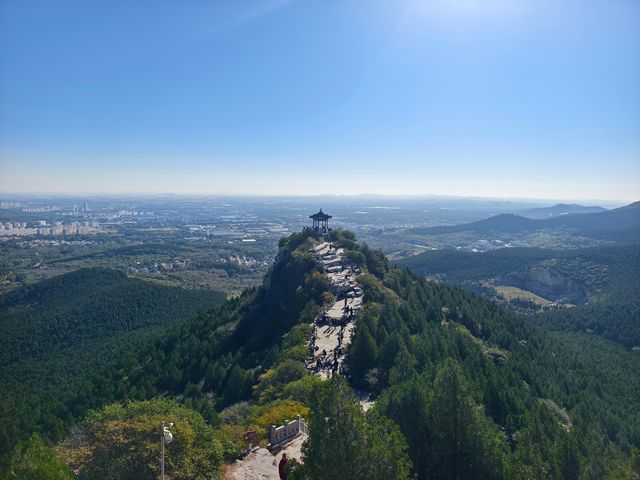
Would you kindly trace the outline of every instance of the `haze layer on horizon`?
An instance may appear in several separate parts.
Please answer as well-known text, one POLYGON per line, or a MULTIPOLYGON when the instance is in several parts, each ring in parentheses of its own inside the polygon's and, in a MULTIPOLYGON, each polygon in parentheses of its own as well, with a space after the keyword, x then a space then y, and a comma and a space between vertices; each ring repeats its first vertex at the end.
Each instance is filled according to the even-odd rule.
POLYGON ((244 2, 107 2, 6 0, 0 8, 0 191, 28 193, 143 193, 287 195, 332 194, 434 195, 634 201, 640 198, 640 75, 640 5, 637 1, 463 0, 420 0, 326 1, 248 0, 244 2))

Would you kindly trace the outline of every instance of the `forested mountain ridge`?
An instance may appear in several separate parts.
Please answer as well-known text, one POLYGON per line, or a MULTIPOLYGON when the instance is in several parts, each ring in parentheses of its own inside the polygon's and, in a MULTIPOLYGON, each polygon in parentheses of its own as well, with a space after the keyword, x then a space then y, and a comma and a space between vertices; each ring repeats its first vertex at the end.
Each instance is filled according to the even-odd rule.
MULTIPOLYGON (((640 435, 640 418, 637 413, 640 384, 633 370, 640 365, 637 356, 597 339, 544 332, 493 303, 463 290, 418 279, 408 272, 391 269, 382 281, 403 300, 398 306, 388 298, 379 300, 379 311, 361 319, 351 353, 353 380, 359 386, 383 390, 380 404, 401 426, 411 449, 415 447, 414 466, 425 453, 422 445, 435 435, 430 426, 421 429, 407 412, 422 411, 429 419, 429 393, 434 387, 440 362, 450 356, 461 363, 475 401, 508 436, 514 456, 505 458, 509 478, 602 478, 607 470, 597 452, 602 448, 615 455, 606 445, 611 441, 624 445, 631 437, 636 445, 640 435), (571 455, 576 464, 571 468, 555 455, 564 455, 551 446, 566 443, 590 453, 581 458, 574 451, 571 455), (544 461, 537 465, 518 464, 528 448, 533 448, 544 461), (549 437, 538 437, 538 446, 522 447, 530 429, 546 431, 549 437), (607 432, 607 424, 615 415, 617 426, 607 432), (612 374, 626 378, 621 384, 611 378, 612 374), (547 430, 554 422, 564 432, 547 430), (630 428, 624 434, 620 429, 625 425, 630 428), (425 397, 421 402, 416 400, 416 394, 425 397), (536 405, 547 405, 541 412, 536 405), (380 341, 392 337, 395 341, 380 341)), ((434 478, 428 459, 421 460, 424 478, 434 478)), ((485 478, 501 476, 487 471, 485 478)), ((485 456, 501 455, 484 450, 485 456)))
POLYGON ((465 232, 472 232, 480 234, 486 234, 498 232, 511 234, 547 230, 559 230, 596 239, 624 243, 635 243, 640 242, 640 202, 636 202, 626 206, 602 212, 571 214, 555 216, 547 219, 533 219, 513 214, 501 214, 468 224, 411 229, 411 233, 422 234, 447 234, 465 232))
MULTIPOLYGON (((2 342, 0 353, 0 423, 3 434, 0 438, 0 451, 6 452, 7 445, 14 442, 19 433, 40 424, 40 407, 49 403, 62 390, 69 388, 77 381, 96 371, 100 370, 126 352, 134 350, 169 327, 199 312, 206 311, 224 300, 224 294, 212 291, 191 291, 128 278, 124 273, 107 269, 95 268, 75 271, 15 290, 0 297, 0 335, 2 342)), ((50 419, 59 431, 62 424, 51 414, 50 419)))
POLYGON ((8 344, 8 348, 0 353, 0 362, 5 365, 14 361, 49 353, 53 350, 74 346, 80 341, 104 338, 117 333, 165 326, 193 311, 207 310, 224 298, 220 293, 211 291, 188 291, 128 278, 120 271, 98 268, 80 270, 40 282, 17 290, 0 297, 0 328, 8 344))
MULTIPOLYGON (((636 375, 640 360, 623 350, 598 339, 547 332, 483 298, 453 286, 431 283, 407 270, 391 267, 382 254, 356 242, 353 234, 335 229, 329 236, 363 272, 358 278, 364 290, 364 307, 359 316, 348 360, 348 382, 377 398, 375 407, 365 415, 341 379, 322 382, 305 368, 312 321, 323 306, 335 300, 311 248, 319 242, 309 230, 282 239, 279 254, 263 286, 246 291, 241 297, 230 299, 211 312, 186 322, 63 395, 52 411, 67 427, 82 419, 87 411, 111 402, 146 401, 160 396, 178 399, 184 406, 198 410, 210 424, 227 432, 231 447, 239 432, 254 430, 263 436, 267 427, 305 411, 312 433, 305 451, 305 466, 294 468, 293 478, 325 479, 356 478, 455 478, 603 478, 608 474, 632 479, 629 463, 634 448, 640 446, 640 381, 636 375)), ((40 429, 53 439, 65 436, 43 422, 40 429)), ((91 479, 93 456, 78 465, 91 479)), ((73 446, 61 447, 63 452, 75 451, 73 446)), ((225 447, 228 456, 234 449, 225 447)))
MULTIPOLYGON (((216 399, 199 397, 198 407, 213 422, 216 416, 215 407, 219 408, 247 397, 258 373, 255 367, 265 361, 264 343, 268 346, 289 330, 306 304, 305 293, 296 291, 306 279, 308 295, 318 295, 318 285, 324 285, 319 277, 313 275, 315 260, 313 255, 305 249, 292 253, 304 239, 301 234, 282 241, 283 260, 277 263, 272 270, 266 287, 246 290, 240 297, 228 300, 207 313, 176 325, 160 337, 150 341, 143 347, 123 350, 120 359, 98 373, 89 372, 83 379, 55 392, 47 399, 39 397, 30 400, 28 392, 22 391, 20 397, 11 402, 2 402, 2 418, 8 421, 0 423, 0 437, 4 442, 1 453, 7 454, 9 449, 19 438, 36 428, 49 439, 58 440, 64 436, 68 428, 82 418, 86 412, 114 400, 145 399, 161 394, 174 395, 191 394, 198 381, 206 375, 207 381, 196 389, 216 392, 216 399), (255 324, 256 331, 247 335, 241 332, 251 332, 255 324)), ((15 301, 38 301, 55 293, 50 279, 43 289, 14 292, 5 303, 9 315, 20 315, 22 310, 13 311, 8 305, 15 301)), ((175 296, 167 295, 162 298, 147 297, 153 306, 176 302, 175 296)), ((97 276, 123 278, 120 273, 97 270, 97 276)), ((64 277, 63 282, 75 283, 72 278, 80 278, 87 272, 81 272, 72 277, 64 277)), ((21 333, 6 332, 20 344, 21 333)), ((44 323, 47 316, 32 318, 32 323, 44 323)), ((20 385, 20 376, 11 375, 12 384, 20 385)), ((7 318, 7 329, 20 327, 7 318)), ((145 302, 144 298, 132 293, 134 302, 145 302)), ((64 289, 69 296, 68 301, 73 301, 73 291, 64 289)), ((5 349, 7 358, 14 358, 11 349, 5 349)), ((185 290, 185 298, 198 293, 185 290)), ((82 297, 76 299, 83 307, 87 305, 82 297)), ((39 349, 38 341, 28 348, 39 349)), ((124 303, 116 308, 127 308, 124 303)), ((66 305, 62 298, 59 305, 66 305)), ((90 347, 89 354, 95 354, 90 347)))
POLYGON ((449 250, 430 251, 398 261, 398 265, 411 268, 416 273, 461 285, 521 311, 538 311, 545 306, 528 301, 526 295, 530 292, 551 302, 572 303, 580 308, 554 310, 532 318, 550 328, 594 333, 619 343, 629 349, 640 344, 640 303, 637 298, 640 287, 640 245, 623 246, 612 245, 572 250, 559 250, 528 248, 509 248, 480 253, 449 250), (504 298, 500 292, 505 286, 519 288, 519 295, 511 299, 504 298))

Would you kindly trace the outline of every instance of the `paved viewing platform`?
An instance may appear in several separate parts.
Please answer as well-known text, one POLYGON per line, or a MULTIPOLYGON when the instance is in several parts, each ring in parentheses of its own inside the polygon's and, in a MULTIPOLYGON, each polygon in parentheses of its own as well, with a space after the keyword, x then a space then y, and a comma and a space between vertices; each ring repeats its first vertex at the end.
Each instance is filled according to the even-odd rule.
POLYGON ((314 354, 307 362, 307 368, 316 375, 324 379, 329 378, 333 375, 344 373, 348 347, 351 343, 357 313, 362 308, 363 291, 356 279, 361 272, 359 268, 347 260, 344 249, 335 247, 331 242, 325 241, 314 248, 318 261, 333 287, 337 299, 331 306, 316 317, 313 324, 313 334, 309 344, 314 354))
POLYGON ((302 461, 302 445, 308 436, 305 434, 296 437, 275 454, 264 448, 257 448, 251 452, 244 458, 235 462, 228 466, 225 476, 225 480, 279 480, 278 471, 277 467, 283 453, 286 453, 289 458, 302 461))

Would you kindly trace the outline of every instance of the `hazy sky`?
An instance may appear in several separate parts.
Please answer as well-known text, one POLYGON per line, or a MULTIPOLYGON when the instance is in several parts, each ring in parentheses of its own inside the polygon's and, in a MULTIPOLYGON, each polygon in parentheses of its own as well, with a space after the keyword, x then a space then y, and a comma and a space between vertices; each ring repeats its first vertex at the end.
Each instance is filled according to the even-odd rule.
POLYGON ((326 193, 437 194, 582 199, 640 200, 640 2, 634 0, 230 0, 185 1, 0 0, 0 192, 131 192, 311 194, 326 193))

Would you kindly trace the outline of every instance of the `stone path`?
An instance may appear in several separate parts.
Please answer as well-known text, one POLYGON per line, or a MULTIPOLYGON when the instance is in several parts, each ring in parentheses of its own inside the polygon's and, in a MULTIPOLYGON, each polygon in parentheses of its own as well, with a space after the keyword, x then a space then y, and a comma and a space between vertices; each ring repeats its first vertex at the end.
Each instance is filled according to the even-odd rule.
POLYGON ((349 263, 345 257, 344 249, 337 248, 328 242, 324 242, 314 248, 318 260, 329 279, 336 294, 336 301, 328 309, 317 316, 313 325, 314 329, 310 344, 313 351, 313 356, 307 360, 307 368, 316 375, 324 379, 344 372, 344 366, 347 356, 347 350, 350 344, 354 329, 354 323, 358 312, 362 306, 363 292, 356 280, 357 276, 361 273, 359 268, 349 263))
POLYGON ((260 448, 249 454, 244 458, 235 462, 227 467, 225 476, 225 480, 279 480, 278 471, 278 464, 282 457, 282 453, 286 453, 289 458, 294 458, 300 461, 302 456, 301 451, 302 442, 308 437, 304 434, 297 437, 283 448, 281 451, 274 455, 265 448, 260 448))

